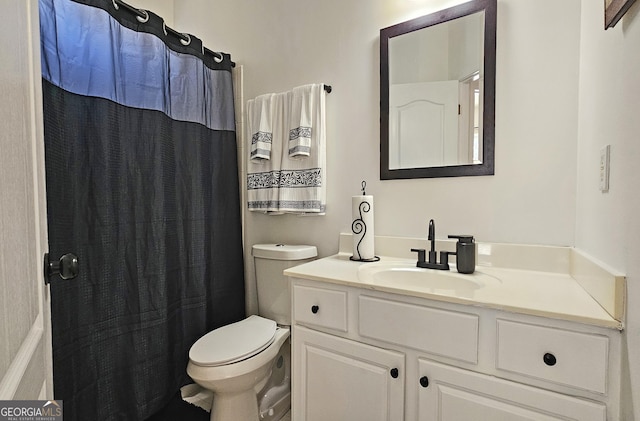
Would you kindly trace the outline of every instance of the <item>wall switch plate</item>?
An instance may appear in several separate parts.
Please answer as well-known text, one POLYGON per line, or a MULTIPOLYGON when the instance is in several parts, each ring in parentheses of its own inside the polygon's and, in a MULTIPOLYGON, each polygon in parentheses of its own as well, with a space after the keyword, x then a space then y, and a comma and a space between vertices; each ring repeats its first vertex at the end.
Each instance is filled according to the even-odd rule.
POLYGON ((600 188, 599 186, 601 192, 608 192, 609 188, 609 178, 610 156, 610 145, 605 145, 600 151, 600 161, 599 165, 600 177, 600 188))

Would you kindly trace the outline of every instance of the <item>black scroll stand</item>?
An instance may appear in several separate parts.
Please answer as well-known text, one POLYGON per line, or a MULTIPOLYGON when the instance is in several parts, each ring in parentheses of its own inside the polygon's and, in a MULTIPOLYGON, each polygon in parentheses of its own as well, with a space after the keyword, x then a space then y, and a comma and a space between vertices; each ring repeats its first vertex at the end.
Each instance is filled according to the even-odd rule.
MULTIPOLYGON (((354 261, 363 262, 375 262, 380 260, 380 257, 376 256, 372 258, 364 259, 362 257, 359 249, 362 242, 365 237, 367 232, 367 228, 366 224, 363 219, 363 212, 367 213, 371 210, 371 206, 369 202, 364 201, 359 204, 359 218, 355 219, 352 223, 352 230, 353 234, 358 235, 362 232, 362 236, 358 242, 356 249, 358 257, 352 256, 351 255, 350 260, 354 261)), ((366 186, 366 181, 362 181, 362 195, 365 196, 366 194, 365 188, 366 186)))

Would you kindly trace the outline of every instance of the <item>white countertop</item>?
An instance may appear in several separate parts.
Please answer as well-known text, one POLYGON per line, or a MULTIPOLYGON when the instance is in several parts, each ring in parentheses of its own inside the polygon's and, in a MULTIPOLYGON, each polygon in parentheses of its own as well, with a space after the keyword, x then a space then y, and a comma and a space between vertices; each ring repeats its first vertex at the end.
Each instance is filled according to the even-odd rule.
MULTIPOLYGON (((363 263, 349 260, 351 253, 342 253, 320 259, 285 270, 283 274, 292 277, 391 293, 424 298, 439 301, 492 308, 513 312, 572 321, 609 328, 622 329, 622 323, 613 318, 570 274, 488 266, 477 266, 475 274, 461 276, 488 280, 482 287, 468 290, 436 290, 419 286, 405 287, 389 282, 372 282, 359 274, 359 268, 363 265, 373 265, 377 263, 363 263)), ((415 260, 381 256, 380 262, 395 262, 406 265, 415 265, 415 260)), ((450 271, 456 274, 454 264, 450 271)), ((421 269, 427 271, 432 269, 421 269)))

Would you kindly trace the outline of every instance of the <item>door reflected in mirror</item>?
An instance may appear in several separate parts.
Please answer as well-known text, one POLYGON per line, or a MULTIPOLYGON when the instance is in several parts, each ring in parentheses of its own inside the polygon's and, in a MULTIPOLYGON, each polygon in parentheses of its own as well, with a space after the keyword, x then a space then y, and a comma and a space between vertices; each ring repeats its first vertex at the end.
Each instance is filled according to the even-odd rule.
POLYGON ((493 174, 494 93, 495 89, 495 30, 496 0, 475 0, 470 2, 381 30, 381 179, 434 177, 493 174))

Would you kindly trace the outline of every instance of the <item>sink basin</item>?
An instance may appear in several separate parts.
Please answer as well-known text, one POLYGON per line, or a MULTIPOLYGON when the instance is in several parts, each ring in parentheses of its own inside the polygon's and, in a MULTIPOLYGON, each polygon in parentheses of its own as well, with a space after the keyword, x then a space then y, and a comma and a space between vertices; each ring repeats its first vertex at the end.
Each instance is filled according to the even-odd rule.
POLYGON ((416 290, 435 293, 449 293, 454 292, 459 295, 467 295, 473 291, 491 284, 500 283, 497 279, 478 271, 473 274, 458 274, 453 265, 451 271, 445 271, 419 268, 412 264, 404 262, 378 262, 380 263, 364 264, 359 267, 358 274, 359 279, 370 284, 416 290))

